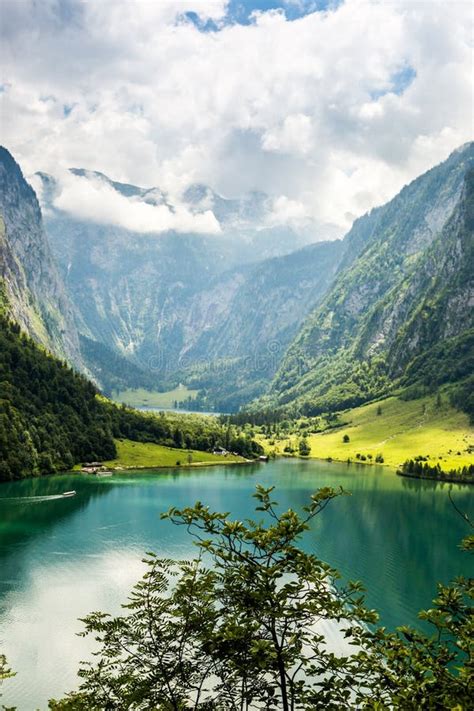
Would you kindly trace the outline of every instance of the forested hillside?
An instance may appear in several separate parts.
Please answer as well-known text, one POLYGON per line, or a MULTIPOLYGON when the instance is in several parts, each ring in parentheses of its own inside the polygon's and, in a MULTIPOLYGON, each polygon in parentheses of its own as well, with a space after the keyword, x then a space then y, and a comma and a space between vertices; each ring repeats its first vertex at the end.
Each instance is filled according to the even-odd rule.
POLYGON ((95 386, 68 366, 49 355, 2 314, 0 318, 0 481, 44 474, 72 467, 76 462, 114 459, 116 452, 114 438, 122 437, 143 442, 153 442, 173 447, 207 450, 227 444, 240 455, 251 456, 261 451, 258 445, 235 428, 222 425, 214 418, 142 414, 124 407, 118 407, 100 397, 95 386))
POLYGON ((97 400, 95 387, 83 377, 45 353, 15 325, 2 316, 0 320, 0 480, 20 478, 24 476, 51 473, 56 469, 69 468, 79 460, 104 459, 114 456, 115 448, 113 437, 112 421, 106 408, 97 400))
MULTIPOLYGON (((392 201, 364 218, 369 234, 365 247, 352 265, 342 270, 326 297, 310 316, 288 352, 267 398, 259 406, 291 408, 310 414, 353 406, 388 393, 398 386, 428 387, 445 382, 458 382, 467 377, 473 370, 473 344, 472 340, 474 288, 472 274, 473 255, 474 147, 472 142, 451 155, 449 159, 410 184, 392 201)), ((355 226, 360 232, 364 221, 355 226)))
POLYGON ((152 370, 147 370, 119 353, 115 348, 107 346, 104 342, 94 340, 80 334, 81 353, 95 382, 100 384, 101 391, 110 398, 115 391, 119 391, 129 388, 147 388, 148 390, 167 389, 166 382, 162 377, 158 378, 152 370))

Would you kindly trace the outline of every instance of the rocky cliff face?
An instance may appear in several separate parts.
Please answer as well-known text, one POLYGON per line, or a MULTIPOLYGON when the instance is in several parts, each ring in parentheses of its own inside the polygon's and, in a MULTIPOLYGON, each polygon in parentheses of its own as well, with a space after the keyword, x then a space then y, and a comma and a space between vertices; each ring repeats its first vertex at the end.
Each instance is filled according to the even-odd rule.
POLYGON ((30 336, 61 358, 65 359, 79 369, 84 368, 80 352, 78 336, 75 326, 73 308, 65 290, 55 264, 43 226, 41 211, 34 191, 25 180, 20 168, 6 148, 0 147, 0 275, 10 314, 30 336))
MULTIPOLYGON (((336 240, 332 242, 320 242, 284 256, 264 261, 245 270, 222 277, 219 283, 220 291, 224 291, 228 297, 226 308, 221 311, 212 328, 204 329, 194 344, 190 340, 187 352, 201 356, 210 353, 216 358, 229 356, 244 357, 251 352, 260 353, 266 351, 281 355, 303 318, 325 292, 335 276, 344 248, 342 241, 336 240)), ((208 301, 207 292, 201 292, 195 305, 199 309, 208 301)))
MULTIPOLYGON (((376 348, 386 349, 388 368, 393 378, 402 375, 408 370, 413 370, 413 361, 424 357, 439 346, 464 337, 474 326, 474 168, 470 167, 466 173, 460 198, 451 216, 423 255, 413 266, 411 272, 398 291, 387 298, 371 328, 367 330, 366 342, 361 341, 364 350, 370 353, 376 348), (397 321, 403 325, 396 328, 397 321)), ((444 364, 446 379, 456 379, 457 360, 451 356, 444 364)))
POLYGON ((452 154, 448 160, 411 183, 393 200, 356 223, 346 240, 365 240, 365 245, 351 265, 341 263, 340 273, 322 303, 311 313, 287 354, 271 388, 269 400, 274 405, 294 404, 309 410, 356 404, 387 391, 394 379, 403 377, 411 361, 451 338, 461 337, 472 325, 472 251, 473 231, 469 216, 474 146, 472 142, 452 154))

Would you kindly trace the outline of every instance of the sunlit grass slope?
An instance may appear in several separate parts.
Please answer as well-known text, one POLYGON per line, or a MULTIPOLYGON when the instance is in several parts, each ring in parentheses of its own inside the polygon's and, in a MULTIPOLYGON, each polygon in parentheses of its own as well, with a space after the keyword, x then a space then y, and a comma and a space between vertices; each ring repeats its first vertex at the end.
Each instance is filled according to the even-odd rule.
POLYGON ((220 464, 232 462, 245 462, 242 457, 230 455, 223 456, 195 450, 182 450, 163 446, 152 443, 142 443, 123 439, 115 441, 117 449, 117 457, 113 460, 103 463, 107 466, 115 468, 139 468, 176 466, 179 461, 181 466, 195 465, 201 465, 220 464))
POLYGON ((175 401, 179 403, 188 399, 189 397, 194 398, 197 394, 198 390, 189 390, 186 386, 182 385, 173 390, 165 392, 149 391, 142 388, 134 389, 129 389, 119 392, 114 392, 113 397, 114 401, 134 407, 174 408, 175 401))
MULTIPOLYGON (((346 425, 322 433, 309 435, 308 439, 311 449, 311 458, 331 458, 339 460, 356 459, 356 455, 372 455, 373 462, 379 453, 383 457, 385 465, 396 466, 417 455, 428 456, 430 464, 439 462, 443 471, 474 463, 474 432, 465 414, 453 408, 446 402, 437 403, 436 397, 405 401, 392 397, 378 403, 373 403, 342 412, 339 417, 346 425), (349 442, 343 442, 344 435, 349 436, 349 442), (473 453, 469 453, 469 444, 473 449, 473 453)), ((290 442, 297 449, 298 438, 293 436, 288 439, 278 441, 276 445, 277 453, 283 453, 284 446, 290 442)), ((266 450, 274 449, 264 441, 266 450)))

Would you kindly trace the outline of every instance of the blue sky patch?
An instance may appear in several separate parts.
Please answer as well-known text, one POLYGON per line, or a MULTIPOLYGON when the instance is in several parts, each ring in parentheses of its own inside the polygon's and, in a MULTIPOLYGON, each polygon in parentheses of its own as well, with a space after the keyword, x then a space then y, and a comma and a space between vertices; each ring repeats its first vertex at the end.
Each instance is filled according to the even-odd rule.
POLYGON ((249 25, 254 21, 252 17, 254 12, 263 12, 277 10, 284 12, 286 19, 292 21, 315 12, 337 7, 344 0, 229 0, 225 19, 218 24, 212 20, 203 20, 197 12, 188 12, 184 14, 185 19, 193 23, 200 31, 205 32, 217 31, 223 27, 234 24, 249 25))
POLYGON ((388 87, 384 89, 371 91, 370 96, 372 100, 376 100, 389 93, 395 94, 399 96, 403 94, 404 92, 411 84, 417 76, 416 70, 410 65, 405 65, 403 68, 394 73, 390 78, 390 82, 388 87))
POLYGON ((411 65, 407 65, 394 74, 391 78, 392 86, 392 90, 394 94, 401 95, 414 80, 416 77, 416 71, 411 65))

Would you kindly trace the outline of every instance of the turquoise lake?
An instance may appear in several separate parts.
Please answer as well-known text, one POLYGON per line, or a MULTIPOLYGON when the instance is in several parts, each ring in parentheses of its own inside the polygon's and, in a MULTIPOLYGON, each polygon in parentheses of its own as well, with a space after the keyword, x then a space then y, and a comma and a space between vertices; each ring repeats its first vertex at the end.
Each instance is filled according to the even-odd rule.
POLYGON ((82 629, 78 619, 94 609, 116 612, 143 571, 141 559, 147 550, 174 557, 192 557, 194 548, 184 529, 160 520, 160 514, 172 505, 185 506, 199 499, 214 509, 230 511, 237 518, 253 517, 254 501, 251 497, 257 483, 276 486, 275 497, 283 508, 300 509, 319 486, 342 486, 353 495, 338 498, 315 520, 302 545, 340 570, 344 579, 361 580, 367 588, 367 604, 379 611, 382 623, 390 627, 405 623, 417 624, 417 611, 430 605, 438 581, 446 582, 459 574, 468 574, 469 559, 457 547, 468 530, 448 499, 448 486, 458 507, 473 515, 471 488, 400 478, 390 469, 311 461, 283 459, 260 465, 120 474, 101 479, 79 475, 57 476, 0 485, 0 651, 6 654, 17 675, 3 684, 1 701, 24 711, 47 708, 47 698, 58 697, 77 685, 76 671, 80 660, 88 657, 94 644, 75 635, 82 629), (74 488, 78 494, 72 498, 61 498, 61 492, 74 488))

